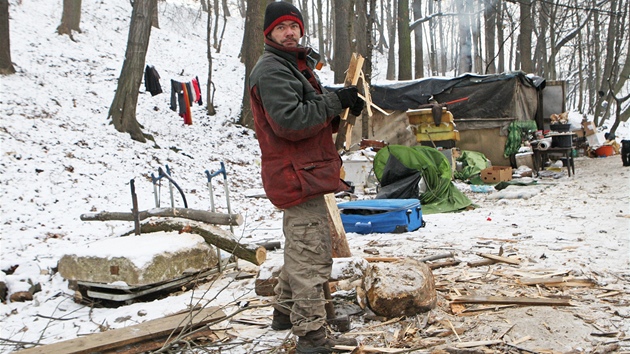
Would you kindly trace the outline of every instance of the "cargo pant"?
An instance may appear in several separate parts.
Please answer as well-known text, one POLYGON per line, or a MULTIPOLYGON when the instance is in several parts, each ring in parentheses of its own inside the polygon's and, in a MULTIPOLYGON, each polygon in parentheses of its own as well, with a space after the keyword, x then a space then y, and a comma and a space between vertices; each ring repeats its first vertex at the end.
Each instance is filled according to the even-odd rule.
POLYGON ((321 196, 298 205, 284 210, 283 223, 283 230, 285 238, 284 263, 278 278, 278 283, 274 289, 278 304, 274 307, 283 313, 289 314, 293 325, 292 332, 298 336, 303 336, 308 332, 317 330, 324 325, 326 320, 325 301, 323 290, 323 284, 329 279, 332 269, 332 246, 329 222, 325 199, 321 196))

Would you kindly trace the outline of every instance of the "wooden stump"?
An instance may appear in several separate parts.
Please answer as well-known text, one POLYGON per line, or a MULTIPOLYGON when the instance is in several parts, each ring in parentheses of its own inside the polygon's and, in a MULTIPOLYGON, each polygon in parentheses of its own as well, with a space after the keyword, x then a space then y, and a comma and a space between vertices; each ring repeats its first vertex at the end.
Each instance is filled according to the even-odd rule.
POLYGON ((404 259, 398 262, 389 263, 372 263, 364 278, 364 285, 366 292, 369 306, 375 314, 388 317, 411 316, 429 311, 436 306, 437 298, 434 279, 431 269, 424 263, 411 259, 404 259))

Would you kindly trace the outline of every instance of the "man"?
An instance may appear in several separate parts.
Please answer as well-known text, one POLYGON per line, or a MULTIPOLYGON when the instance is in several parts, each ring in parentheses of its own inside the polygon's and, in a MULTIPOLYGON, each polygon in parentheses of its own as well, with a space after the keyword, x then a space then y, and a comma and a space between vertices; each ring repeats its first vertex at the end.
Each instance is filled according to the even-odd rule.
POLYGON ((348 107, 355 116, 361 113, 364 103, 358 96, 357 87, 348 87, 330 93, 324 89, 313 71, 315 53, 309 48, 302 47, 298 42, 304 34, 302 15, 291 3, 274 2, 267 5, 264 21, 265 50, 250 75, 249 84, 252 110, 256 132, 262 154, 262 182, 267 196, 274 205, 284 210, 283 231, 285 238, 284 262, 275 291, 278 301, 274 308, 272 327, 276 330, 291 329, 298 336, 297 353, 330 353, 335 345, 358 345, 355 339, 336 338, 327 334, 324 326, 326 318, 323 284, 329 279, 332 267, 332 249, 327 210, 324 195, 339 190, 342 185, 340 178, 341 159, 336 150, 332 136, 339 126, 339 114, 348 107))

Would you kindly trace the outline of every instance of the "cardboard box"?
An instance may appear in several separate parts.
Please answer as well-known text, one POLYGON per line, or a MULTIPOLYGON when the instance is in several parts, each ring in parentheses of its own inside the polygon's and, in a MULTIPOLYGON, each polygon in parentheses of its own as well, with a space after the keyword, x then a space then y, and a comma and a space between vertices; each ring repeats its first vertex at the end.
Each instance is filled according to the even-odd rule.
POLYGON ((587 122, 582 122, 582 125, 584 129, 585 135, 587 136, 596 134, 596 127, 595 127, 593 122, 585 121, 587 122))
POLYGON ((502 181, 510 181, 512 178, 512 168, 509 166, 492 166, 481 171, 481 179, 486 183, 498 183, 502 181))

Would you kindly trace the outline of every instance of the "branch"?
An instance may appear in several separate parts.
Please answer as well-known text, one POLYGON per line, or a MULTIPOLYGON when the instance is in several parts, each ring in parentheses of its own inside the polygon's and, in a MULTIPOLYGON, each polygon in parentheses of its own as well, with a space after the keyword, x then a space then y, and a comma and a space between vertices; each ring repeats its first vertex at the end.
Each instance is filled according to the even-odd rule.
MULTIPOLYGON (((241 214, 226 214, 186 208, 155 208, 139 212, 139 220, 144 220, 150 217, 178 217, 211 224, 228 225, 233 225, 238 226, 242 224, 243 220, 241 214)), ((88 213, 80 215, 80 219, 84 221, 107 221, 111 220, 134 221, 133 213, 127 212, 108 212, 104 211, 99 213, 88 213)))
MULTIPOLYGON (((254 264, 255 265, 261 265, 266 259, 266 249, 262 246, 239 243, 231 232, 222 229, 217 226, 198 223, 194 221, 172 218, 174 219, 164 219, 146 222, 139 227, 142 234, 162 231, 167 232, 184 232, 201 235, 207 243, 214 245, 225 251, 230 253, 239 258, 254 264)), ((131 231, 122 236, 129 235, 135 231, 131 231)))

